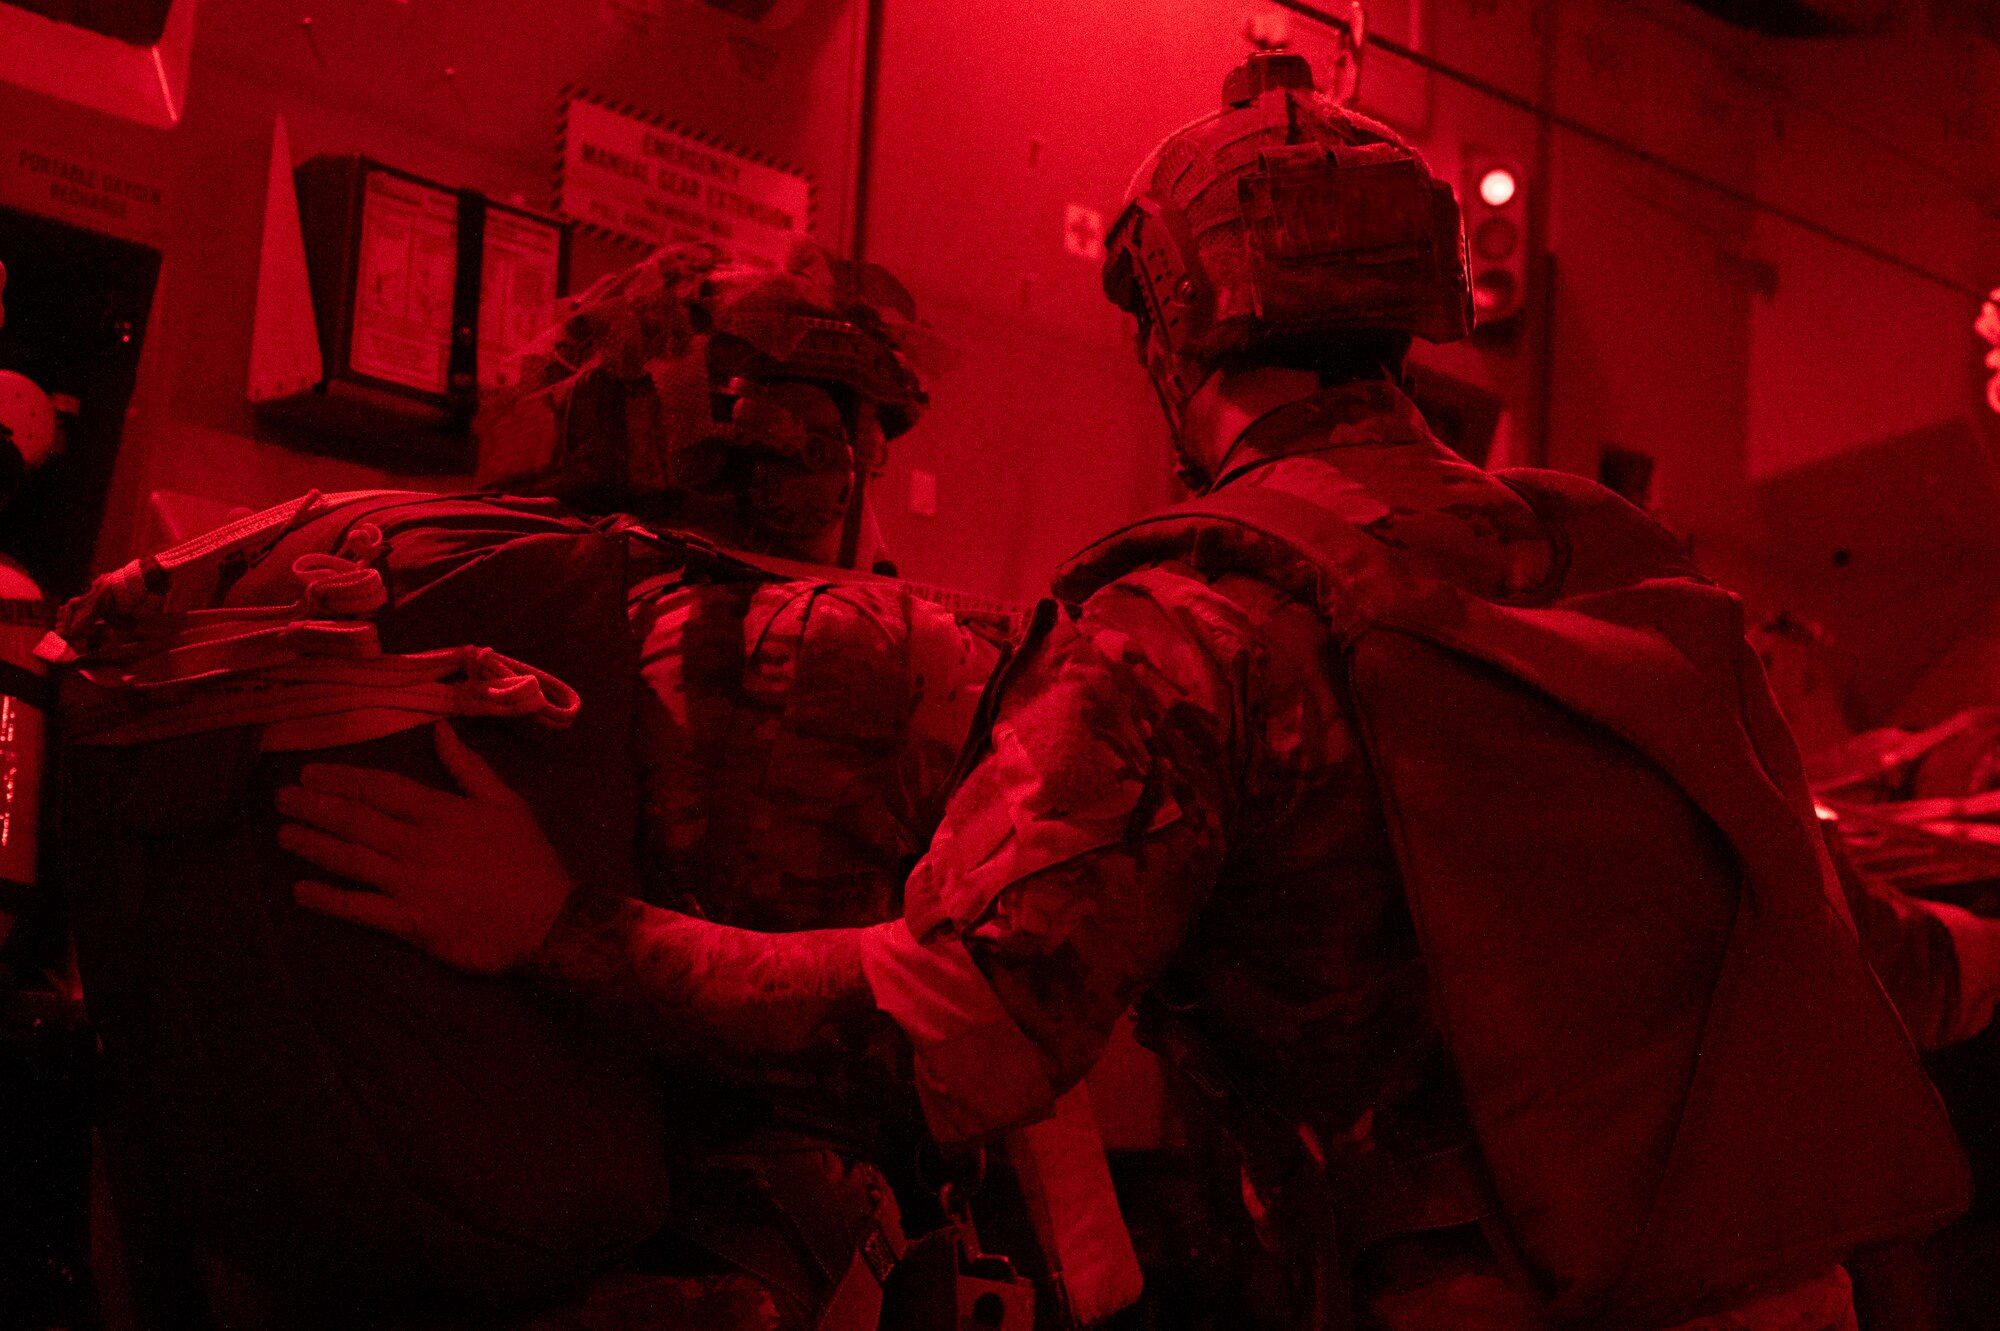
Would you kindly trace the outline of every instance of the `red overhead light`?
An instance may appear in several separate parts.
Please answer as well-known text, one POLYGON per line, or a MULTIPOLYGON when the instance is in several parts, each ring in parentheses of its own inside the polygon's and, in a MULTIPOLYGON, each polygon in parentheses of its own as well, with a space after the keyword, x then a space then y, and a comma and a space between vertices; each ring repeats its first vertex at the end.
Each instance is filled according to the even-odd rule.
POLYGON ((1517 190, 1517 181, 1513 172, 1503 167, 1496 167, 1486 171, 1479 179, 1478 192, 1481 199, 1490 207, 1501 208, 1513 200, 1517 190))
POLYGON ((1475 321, 1478 326, 1493 326, 1513 319, 1523 311, 1528 283, 1527 202, 1530 184, 1516 160, 1472 149, 1464 159, 1457 194, 1463 203, 1475 321))

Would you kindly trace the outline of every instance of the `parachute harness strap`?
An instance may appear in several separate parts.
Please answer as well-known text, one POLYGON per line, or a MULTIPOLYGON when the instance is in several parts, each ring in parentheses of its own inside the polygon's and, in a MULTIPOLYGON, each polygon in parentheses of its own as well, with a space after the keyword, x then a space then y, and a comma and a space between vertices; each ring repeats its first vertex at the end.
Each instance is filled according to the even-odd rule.
POLYGON ((71 673, 60 697, 66 734, 84 745, 131 745, 229 727, 258 725, 267 751, 353 744, 449 716, 511 717, 561 729, 573 722, 581 702, 573 688, 546 672, 482 646, 466 645, 412 654, 385 653, 373 617, 389 602, 380 564, 386 545, 379 525, 362 521, 348 531, 338 552, 302 554, 290 567, 302 586, 297 600, 281 605, 211 608, 253 563, 299 524, 348 503, 401 493, 385 491, 306 496, 227 525, 156 556, 135 560, 103 578, 64 608, 36 654, 71 673))

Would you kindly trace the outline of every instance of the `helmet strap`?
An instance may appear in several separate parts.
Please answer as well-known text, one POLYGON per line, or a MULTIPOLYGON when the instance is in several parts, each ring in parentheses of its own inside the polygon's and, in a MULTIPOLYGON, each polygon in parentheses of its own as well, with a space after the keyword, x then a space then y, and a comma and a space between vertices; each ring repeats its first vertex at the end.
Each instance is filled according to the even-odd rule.
POLYGON ((841 537, 835 561, 839 567, 853 569, 857 567, 865 513, 865 499, 868 468, 857 458, 850 489, 847 509, 843 520, 841 537))
POLYGON ((1174 474, 1188 489, 1196 494, 1205 493, 1212 480, 1186 434, 1188 405, 1210 376, 1204 375, 1194 383, 1189 383, 1189 371, 1194 368, 1185 357, 1176 354, 1155 324, 1146 330, 1143 356, 1146 372, 1160 406, 1177 462, 1174 474))

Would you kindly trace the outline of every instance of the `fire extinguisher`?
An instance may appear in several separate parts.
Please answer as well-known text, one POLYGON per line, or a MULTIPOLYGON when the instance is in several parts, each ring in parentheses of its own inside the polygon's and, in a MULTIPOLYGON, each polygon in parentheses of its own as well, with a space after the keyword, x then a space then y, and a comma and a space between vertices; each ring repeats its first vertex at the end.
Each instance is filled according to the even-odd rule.
POLYGON ((0 943, 11 931, 14 920, 27 911, 37 881, 38 841, 42 772, 46 749, 45 704, 49 683, 45 668, 32 651, 50 625, 50 606, 26 571, 11 560, 0 558, 0 943))
MULTIPOLYGON (((46 695, 49 684, 46 668, 33 651, 50 624, 52 609, 29 573, 13 560, 0 557, 0 942, 4 942, 31 899, 37 876, 42 774, 46 753, 46 695)), ((55 412, 49 398, 30 378, 12 371, 0 370, 0 507, 8 501, 22 480, 55 451, 57 439, 55 412)), ((0 293, 4 293, 5 267, 0 265, 0 293)), ((0 305, 0 325, 5 325, 4 305, 0 305)))

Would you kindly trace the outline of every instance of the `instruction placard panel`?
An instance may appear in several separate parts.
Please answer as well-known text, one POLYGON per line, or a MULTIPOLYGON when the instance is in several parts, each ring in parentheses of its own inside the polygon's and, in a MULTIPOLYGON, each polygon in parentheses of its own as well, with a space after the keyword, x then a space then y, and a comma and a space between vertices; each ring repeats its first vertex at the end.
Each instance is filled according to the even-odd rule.
POLYGON ((457 257, 457 200, 455 194, 376 170, 368 173, 364 190, 357 287, 349 365, 353 371, 417 390, 441 394, 447 391, 457 257))
POLYGON ((810 228, 813 188, 810 178, 574 94, 565 114, 559 192, 559 210, 587 226, 651 245, 705 241, 719 245, 746 262, 780 265, 794 236, 810 228))
POLYGON ((491 386, 506 358, 542 330, 558 292, 562 234, 557 226, 490 206, 485 214, 479 320, 478 359, 480 386, 491 386))

